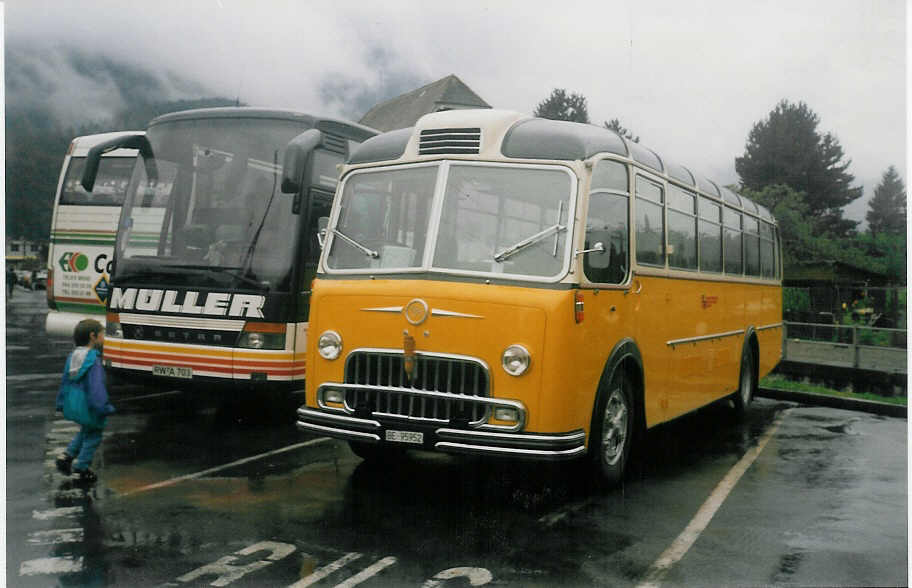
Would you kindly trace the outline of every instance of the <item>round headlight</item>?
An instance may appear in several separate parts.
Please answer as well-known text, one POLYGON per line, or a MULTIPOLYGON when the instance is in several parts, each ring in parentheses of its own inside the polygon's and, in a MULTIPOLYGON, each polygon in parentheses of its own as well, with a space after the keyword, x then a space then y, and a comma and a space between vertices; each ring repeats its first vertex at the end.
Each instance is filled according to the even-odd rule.
POLYGON ((317 345, 320 356, 329 360, 335 360, 339 355, 342 348, 342 341, 339 334, 331 330, 325 332, 319 337, 317 345))
POLYGON ((530 365, 531 359, 529 352, 521 345, 515 344, 508 347, 504 352, 502 358, 502 367, 507 373, 513 376, 519 376, 526 372, 530 365))

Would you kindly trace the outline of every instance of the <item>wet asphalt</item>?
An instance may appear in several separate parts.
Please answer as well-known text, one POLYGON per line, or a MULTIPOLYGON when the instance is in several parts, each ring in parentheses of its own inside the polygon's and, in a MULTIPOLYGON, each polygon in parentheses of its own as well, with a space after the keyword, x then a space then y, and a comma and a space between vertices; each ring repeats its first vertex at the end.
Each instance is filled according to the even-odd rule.
POLYGON ((593 487, 578 464, 547 465, 414 453, 398 464, 378 468, 362 462, 341 442, 301 434, 294 429, 294 397, 282 405, 197 403, 186 394, 128 384, 111 391, 118 413, 111 418, 93 467, 101 478, 93 488, 80 487, 54 469, 53 460, 76 431, 52 407, 69 343, 49 341, 44 335, 44 293, 17 289, 7 308, 6 582, 11 586, 586 586, 625 586, 651 583, 672 586, 839 585, 908 585, 907 436, 905 419, 764 399, 756 399, 746 420, 737 421, 727 405, 717 404, 649 432, 623 485, 610 491, 593 487), (733 469, 767 437, 768 442, 715 506, 710 518, 697 533, 684 533, 715 498, 733 469), (686 551, 657 574, 656 563, 684 534, 686 551))

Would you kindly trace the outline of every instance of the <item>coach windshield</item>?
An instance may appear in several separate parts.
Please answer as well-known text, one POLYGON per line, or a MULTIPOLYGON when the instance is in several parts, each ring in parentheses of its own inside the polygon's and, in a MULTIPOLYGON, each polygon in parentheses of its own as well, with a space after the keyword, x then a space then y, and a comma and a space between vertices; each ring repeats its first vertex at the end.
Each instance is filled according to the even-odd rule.
POLYGON ((568 263, 575 178, 565 167, 508 165, 446 162, 442 163, 355 172, 347 180, 339 202, 338 220, 330 231, 331 240, 324 264, 331 273, 383 273, 424 271, 517 279, 554 281, 562 277, 568 263))
POLYGON ((218 284, 270 289, 288 289, 299 228, 296 215, 292 214, 292 199, 281 193, 279 188, 284 149, 288 142, 301 132, 301 125, 294 121, 233 118, 214 118, 166 123, 152 127, 147 134, 153 156, 136 166, 127 196, 117 243, 117 277, 135 279, 160 277, 163 272, 175 277, 184 276, 187 284, 214 282, 218 284))

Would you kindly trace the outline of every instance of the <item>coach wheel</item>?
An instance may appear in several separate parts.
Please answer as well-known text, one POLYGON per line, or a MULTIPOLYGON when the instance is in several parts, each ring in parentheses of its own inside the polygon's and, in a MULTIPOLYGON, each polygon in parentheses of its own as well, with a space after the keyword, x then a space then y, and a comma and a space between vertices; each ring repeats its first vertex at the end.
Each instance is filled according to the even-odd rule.
POLYGON ((630 455, 634 439, 635 416, 632 385, 623 368, 619 366, 614 372, 607 386, 600 389, 591 431, 590 452, 596 474, 602 483, 612 487, 621 481, 630 455))
POLYGON ((746 346, 742 357, 739 380, 739 387, 732 398, 734 403, 735 411, 738 416, 743 416, 746 412, 754 394, 755 382, 753 354, 750 346, 746 346))

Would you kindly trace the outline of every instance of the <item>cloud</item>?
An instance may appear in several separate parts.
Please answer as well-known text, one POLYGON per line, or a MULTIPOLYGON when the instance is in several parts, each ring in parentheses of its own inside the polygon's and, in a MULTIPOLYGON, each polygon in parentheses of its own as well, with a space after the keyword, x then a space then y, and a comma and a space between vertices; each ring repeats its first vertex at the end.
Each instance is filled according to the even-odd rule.
MULTIPOLYGON (((35 48, 61 42, 146 68, 163 81, 173 74, 211 91, 256 105, 286 107, 328 115, 357 117, 373 104, 454 72, 492 106, 529 112, 557 86, 586 95, 594 123, 617 117, 651 148, 724 183, 735 181, 734 158, 742 153, 750 125, 766 116, 780 99, 803 100, 821 116, 821 130, 835 132, 853 163, 850 169, 870 194, 884 168, 894 163, 905 178, 905 6, 901 0, 865 3, 854 0, 814 0, 796 3, 734 3, 718 0, 692 4, 661 0, 645 4, 626 2, 488 2, 465 0, 456 4, 397 1, 378 3, 209 0, 127 3, 110 0, 82 1, 14 0, 6 2, 7 42, 35 48)), ((80 97, 81 111, 90 112, 109 101, 110 81, 101 80, 80 97)))

